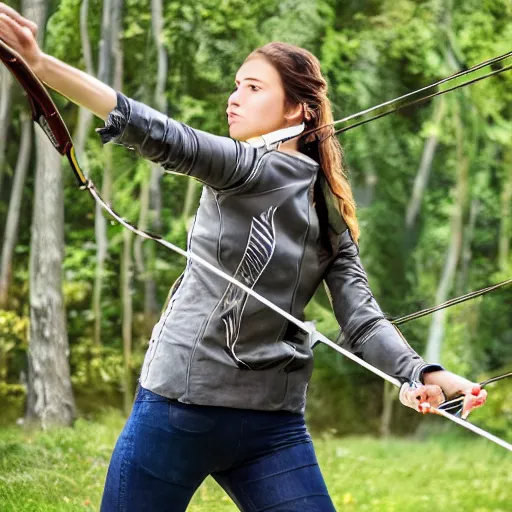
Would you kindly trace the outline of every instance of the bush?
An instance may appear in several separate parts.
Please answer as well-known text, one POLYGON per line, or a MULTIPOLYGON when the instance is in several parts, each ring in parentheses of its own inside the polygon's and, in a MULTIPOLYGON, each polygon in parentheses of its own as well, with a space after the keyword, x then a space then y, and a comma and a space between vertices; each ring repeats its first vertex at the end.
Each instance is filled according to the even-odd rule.
POLYGON ((24 411, 26 395, 26 390, 25 386, 18 384, 9 384, 4 382, 0 382, 0 425, 6 425, 13 422, 18 418, 24 416, 24 411))

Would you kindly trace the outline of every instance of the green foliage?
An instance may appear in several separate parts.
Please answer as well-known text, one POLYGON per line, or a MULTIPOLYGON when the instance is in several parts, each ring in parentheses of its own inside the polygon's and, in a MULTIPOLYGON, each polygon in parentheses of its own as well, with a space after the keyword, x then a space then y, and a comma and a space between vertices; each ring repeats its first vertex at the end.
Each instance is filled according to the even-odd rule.
MULTIPOLYGON (((72 372, 72 382, 78 407, 82 414, 94 415, 104 410, 108 406, 117 407, 121 405, 124 377, 124 360, 122 352, 118 346, 99 346, 93 345, 90 339, 83 339, 73 347, 70 360, 72 372)), ((136 382, 143 361, 144 353, 138 346, 131 359, 130 367, 132 374, 132 382, 136 382)))
POLYGON ((81 56, 81 47, 75 43, 77 35, 80 31, 79 21, 80 19, 80 10, 81 0, 61 0, 58 4, 58 11, 50 18, 46 28, 46 34, 47 42, 46 47, 47 51, 58 58, 67 60, 78 61, 81 56))
POLYGON ((26 349, 28 329, 28 318, 17 315, 14 311, 4 310, 0 310, 0 383, 6 382, 12 378, 13 371, 20 356, 26 349))
MULTIPOLYGON (((509 51, 512 34, 512 6, 508 0, 374 0, 354 1, 321 0, 309 1, 175 0, 163 3, 164 29, 162 37, 169 63, 165 91, 170 116, 203 130, 226 135, 225 106, 237 70, 252 49, 276 39, 304 46, 318 56, 328 82, 335 118, 341 118, 427 85, 455 72, 509 51)), ((510 223, 503 211, 503 196, 510 170, 512 72, 508 72, 443 96, 445 114, 437 125, 433 118, 441 98, 403 110, 340 135, 345 151, 345 164, 358 204, 362 231, 360 250, 373 292, 386 315, 393 317, 434 305, 451 235, 450 219, 454 209, 457 171, 461 155, 469 159, 468 198, 463 213, 463 250, 449 296, 463 293, 509 277, 512 260, 508 249, 508 267, 500 261, 500 238, 511 242, 510 223), (432 135, 438 136, 430 174, 416 224, 406 227, 405 214, 422 157, 432 135), (477 212, 473 227, 469 229, 471 204, 475 203, 477 212)), ((107 217, 109 247, 102 293, 102 347, 93 346, 94 317, 91 309, 97 250, 94 229, 95 208, 90 196, 77 190, 75 178, 65 166, 65 230, 64 289, 73 380, 81 410, 94 412, 102 404, 119 404, 123 371, 119 277, 124 229, 107 217)), ((449 368, 476 380, 481 375, 497 375, 512 361, 512 299, 510 288, 446 311, 443 363, 449 368)), ((313 429, 332 428, 341 433, 378 431, 382 406, 382 383, 322 346, 315 350, 315 370, 309 392, 308 416, 313 429)), ((0 312, 0 382, 16 383, 25 369, 29 307, 29 263, 33 175, 29 174, 23 197, 23 208, 7 312, 0 312)), ((124 4, 122 26, 123 92, 153 106, 158 65, 151 21, 150 0, 127 0, 124 4)), ((137 224, 141 214, 141 192, 151 173, 150 165, 120 147, 104 148, 92 130, 85 150, 90 178, 101 188, 107 155, 111 152, 114 170, 110 203, 127 219, 137 224)), ((158 310, 164 304, 170 287, 186 265, 182 257, 145 240, 143 247, 150 255, 144 272, 134 266, 131 287, 134 311, 132 371, 136 378, 149 337, 152 317, 146 312, 145 278, 153 276, 158 310)), ((46 29, 45 50, 75 66, 84 67, 79 30, 80 0, 63 0, 56 2, 46 29)), ((188 236, 183 214, 189 179, 165 173, 161 180, 162 204, 160 234, 185 249, 188 236)), ((508 384, 499 383, 490 390, 489 404, 477 414, 492 431, 510 436, 512 421, 505 405, 508 384)), ((305 312, 321 332, 334 339, 339 330, 324 292, 320 290, 305 312)), ((95 70, 97 70, 103 1, 90 0, 88 25, 95 70)), ((403 326, 404 335, 418 352, 424 352, 432 318, 424 318, 403 326)), ((6 171, 0 204, 0 216, 4 225, 18 147, 10 142, 6 155, 6 171)), ((20 140, 19 112, 26 107, 26 98, 15 90, 8 142, 20 140)), ((77 110, 65 99, 54 94, 72 133, 76 126, 77 110)), ((414 427, 419 420, 396 406, 394 428, 414 427)))
POLYGON ((0 426, 11 425, 14 421, 23 416, 26 396, 26 390, 25 386, 18 384, 9 384, 0 380, 0 426))
POLYGON ((73 385, 81 387, 88 387, 93 386, 96 392, 101 392, 105 387, 110 388, 111 383, 121 382, 123 374, 123 356, 117 349, 99 346, 93 346, 90 342, 86 341, 84 343, 78 344, 74 347, 71 359, 71 363, 74 368, 72 379, 73 385))
MULTIPOLYGON (((471 420, 481 427, 506 440, 512 443, 512 430, 510 427, 512 424, 512 406, 510 398, 512 395, 512 380, 508 379, 492 384, 488 386, 488 398, 485 407, 471 412, 471 420)), ((494 373, 490 375, 481 375, 479 380, 484 380, 489 377, 496 375, 494 373)), ((512 366, 501 370, 509 372, 512 371, 512 366)))

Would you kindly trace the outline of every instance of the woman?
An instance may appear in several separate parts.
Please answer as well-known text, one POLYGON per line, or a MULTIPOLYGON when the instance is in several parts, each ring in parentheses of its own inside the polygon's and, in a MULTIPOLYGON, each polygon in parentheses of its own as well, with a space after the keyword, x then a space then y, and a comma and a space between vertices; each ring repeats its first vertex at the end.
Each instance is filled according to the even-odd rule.
MULTIPOLYGON (((299 137, 304 132, 333 121, 325 82, 317 59, 305 49, 282 43, 271 43, 251 53, 235 75, 236 87, 226 104, 230 138, 214 136, 187 126, 117 92, 92 77, 41 52, 34 40, 35 25, 0 3, 0 36, 24 57, 42 81, 107 122, 99 131, 103 143, 110 141, 135 149, 144 157, 161 164, 168 171, 189 175, 204 183, 200 205, 189 238, 189 249, 298 318, 321 282, 326 281, 347 348, 400 381, 419 383, 419 387, 404 386, 400 395, 403 404, 425 412, 446 398, 463 392, 466 396, 464 414, 484 403, 487 394, 475 384, 422 360, 384 317, 372 295, 357 253, 359 232, 351 190, 341 166, 341 148, 334 137, 299 137)), ((307 335, 238 288, 189 260, 185 271, 151 337, 133 410, 117 443, 109 467, 102 504, 102 511, 184 511, 194 492, 208 474, 213 476, 242 511, 334 511, 304 421, 305 394, 312 370, 312 353, 307 335)))

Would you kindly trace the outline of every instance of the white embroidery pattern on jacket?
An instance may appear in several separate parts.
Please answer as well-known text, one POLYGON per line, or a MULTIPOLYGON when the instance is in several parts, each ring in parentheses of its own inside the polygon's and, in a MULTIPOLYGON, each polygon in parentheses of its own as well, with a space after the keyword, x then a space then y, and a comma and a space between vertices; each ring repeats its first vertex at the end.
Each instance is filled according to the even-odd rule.
MULTIPOLYGON (((275 230, 273 220, 277 207, 271 207, 257 217, 253 217, 248 241, 244 255, 233 278, 243 283, 249 288, 253 288, 268 264, 274 252, 275 246, 275 230)), ((239 335, 241 324, 241 320, 248 298, 248 294, 238 287, 230 283, 221 301, 222 312, 221 316, 226 328, 226 339, 228 352, 236 362, 247 369, 251 369, 249 365, 238 358, 235 352, 235 348, 239 335)))

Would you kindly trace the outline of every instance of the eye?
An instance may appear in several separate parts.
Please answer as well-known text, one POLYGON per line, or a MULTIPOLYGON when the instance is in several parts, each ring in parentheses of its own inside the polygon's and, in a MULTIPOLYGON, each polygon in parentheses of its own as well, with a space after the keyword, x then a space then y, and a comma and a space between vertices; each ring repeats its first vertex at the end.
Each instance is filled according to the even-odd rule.
MULTIPOLYGON (((254 92, 256 92, 260 90, 260 87, 257 86, 253 84, 247 84, 247 87, 251 89, 254 92)), ((238 90, 238 89, 237 85, 231 92, 230 94, 232 94, 238 90)))

